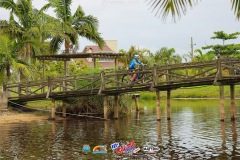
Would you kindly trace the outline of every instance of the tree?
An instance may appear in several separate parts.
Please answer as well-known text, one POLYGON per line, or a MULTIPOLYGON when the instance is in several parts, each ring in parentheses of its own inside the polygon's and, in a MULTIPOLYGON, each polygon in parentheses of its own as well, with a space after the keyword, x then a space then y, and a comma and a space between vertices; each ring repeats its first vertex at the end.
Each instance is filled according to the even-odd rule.
POLYGON ((91 41, 96 43, 101 47, 103 46, 105 42, 98 31, 98 19, 90 15, 86 16, 80 5, 72 16, 71 12, 71 8, 70 7, 72 3, 72 0, 49 0, 49 5, 53 7, 57 17, 61 24, 63 32, 70 38, 68 39, 64 38, 60 36, 54 36, 51 41, 51 47, 53 51, 55 51, 59 50, 60 46, 64 41, 65 43, 65 54, 69 54, 70 47, 70 43, 72 43, 77 49, 78 45, 78 40, 79 36, 84 37, 91 41))
POLYGON ((213 33, 216 35, 210 38, 213 39, 221 39, 223 42, 223 47, 225 43, 224 44, 225 40, 237 39, 239 34, 240 34, 240 32, 236 32, 234 33, 228 34, 223 31, 218 31, 213 33))
POLYGON ((223 31, 217 31, 219 32, 214 32, 215 36, 211 37, 213 39, 221 39, 223 41, 222 45, 216 44, 218 45, 210 45, 202 47, 202 49, 210 49, 209 53, 210 52, 214 53, 216 55, 220 54, 221 55, 229 56, 230 55, 234 56, 238 56, 240 52, 240 44, 225 44, 225 41, 228 40, 234 39, 238 38, 239 32, 231 33, 233 34, 228 34, 223 31))
POLYGON ((173 48, 168 49, 167 47, 163 47, 157 51, 156 52, 156 53, 152 55, 153 60, 154 58, 154 63, 156 63, 158 65, 176 64, 178 64, 182 62, 182 60, 181 56, 175 54, 175 49, 173 48))
POLYGON ((215 55, 214 53, 210 52, 209 52, 205 54, 203 53, 201 49, 197 49, 193 52, 198 53, 200 54, 195 56, 195 60, 198 62, 202 62, 214 60, 216 56, 215 55))
POLYGON ((20 68, 26 75, 30 76, 31 74, 31 73, 26 63, 25 62, 18 59, 18 54, 16 49, 17 44, 15 41, 11 41, 6 35, 1 35, 0 38, 0 82, 2 82, 5 80, 5 76, 9 82, 10 80, 11 73, 15 73, 14 72, 19 70, 20 68))
MULTIPOLYGON (((163 17, 161 18, 166 19, 169 14, 171 14, 173 19, 174 19, 174 22, 178 16, 179 19, 183 13, 184 15, 188 9, 192 7, 200 1, 201 0, 147 0, 152 8, 153 11, 156 11, 156 16, 163 17)), ((238 20, 239 18, 240 20, 240 0, 231 0, 232 5, 232 9, 238 20)))
POLYGON ((1 0, 0 3, 0 7, 10 10, 10 18, 9 22, 5 21, 0 21, 0 29, 5 33, 9 35, 10 37, 18 42, 18 46, 17 47, 19 51, 19 54, 22 53, 24 54, 18 56, 21 57, 27 56, 28 60, 28 63, 30 63, 31 54, 41 53, 40 50, 45 47, 40 46, 42 45, 45 38, 42 36, 47 34, 51 27, 45 27, 40 24, 42 24, 46 22, 46 16, 42 12, 50 6, 46 5, 39 10, 33 8, 32 4, 32 0, 17 0, 15 3, 14 0, 1 0))

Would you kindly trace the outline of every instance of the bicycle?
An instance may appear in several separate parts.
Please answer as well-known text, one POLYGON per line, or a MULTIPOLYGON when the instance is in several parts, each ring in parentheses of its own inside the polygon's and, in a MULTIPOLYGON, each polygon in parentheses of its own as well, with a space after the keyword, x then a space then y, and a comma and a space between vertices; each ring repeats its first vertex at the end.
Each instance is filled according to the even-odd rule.
MULTIPOLYGON (((132 77, 135 71, 135 69, 130 69, 127 71, 132 73, 133 74, 127 74, 123 75, 122 80, 122 82, 127 84, 131 83, 131 80, 130 80, 132 77), (131 75, 131 78, 130 76, 131 75)), ((136 77, 133 81, 133 82, 137 82, 138 81, 144 77, 144 73, 137 73, 136 77)), ((145 68, 146 64, 144 64, 140 65, 140 68, 138 69, 137 70, 141 71, 145 68)))

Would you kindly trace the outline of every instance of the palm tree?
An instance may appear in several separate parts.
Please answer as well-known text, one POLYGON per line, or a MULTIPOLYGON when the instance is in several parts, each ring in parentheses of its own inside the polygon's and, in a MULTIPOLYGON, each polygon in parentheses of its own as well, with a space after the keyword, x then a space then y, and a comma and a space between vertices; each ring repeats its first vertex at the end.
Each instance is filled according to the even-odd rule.
POLYGON ((21 69, 24 72, 21 72, 29 76, 31 75, 30 71, 28 68, 27 64, 22 61, 18 59, 18 54, 16 48, 17 44, 15 41, 11 41, 6 35, 1 35, 0 38, 0 78, 0 82, 2 82, 5 80, 5 76, 9 82, 10 80, 11 73, 15 73, 17 71, 21 69))
POLYGON ((70 38, 68 39, 64 38, 60 36, 54 36, 51 41, 51 47, 53 51, 57 51, 62 43, 65 42, 65 53, 69 55, 70 43, 72 43, 77 49, 78 45, 78 40, 79 36, 84 37, 93 42, 98 44, 101 48, 104 44, 104 41, 100 35, 98 31, 98 19, 90 15, 86 16, 81 6, 78 6, 77 10, 76 11, 72 16, 71 12, 71 8, 70 7, 72 3, 72 0, 49 0, 49 4, 53 7, 56 14, 57 18, 61 23, 62 29, 65 34, 70 38))
POLYGON ((214 53, 210 52, 209 52, 205 54, 203 53, 201 49, 197 49, 193 52, 198 53, 200 54, 195 56, 195 60, 198 62, 202 62, 214 60, 216 56, 215 55, 214 53))
POLYGON ((174 64, 176 64, 181 63, 182 59, 181 56, 177 55, 175 55, 175 49, 173 48, 168 49, 167 47, 162 47, 161 49, 156 52, 156 53, 151 56, 153 56, 152 58, 154 59, 154 63, 158 64, 159 65, 174 64))
POLYGON ((1 0, 0 3, 0 7, 10 10, 10 18, 8 22, 6 21, 0 21, 0 29, 5 33, 18 42, 19 58, 21 57, 22 58, 26 56, 28 59, 28 63, 30 63, 30 59, 32 54, 41 53, 41 49, 44 48, 43 43, 46 38, 50 38, 48 34, 50 30, 55 32, 55 28, 53 31, 53 26, 54 26, 53 22, 49 23, 48 21, 50 18, 46 16, 43 12, 45 10, 50 6, 46 5, 39 10, 33 8, 32 4, 32 0, 17 0, 15 3, 14 0, 1 0), (48 24, 48 26, 45 25, 48 24))
MULTIPOLYGON (((147 0, 151 6, 154 12, 155 10, 156 12, 156 16, 163 17, 161 18, 166 19, 169 14, 171 14, 173 19, 176 20, 177 16, 179 19, 183 13, 184 15, 189 7, 194 7, 192 6, 196 4, 201 0, 147 0)), ((232 9, 238 20, 239 18, 240 20, 240 0, 231 0, 232 5, 232 9)))

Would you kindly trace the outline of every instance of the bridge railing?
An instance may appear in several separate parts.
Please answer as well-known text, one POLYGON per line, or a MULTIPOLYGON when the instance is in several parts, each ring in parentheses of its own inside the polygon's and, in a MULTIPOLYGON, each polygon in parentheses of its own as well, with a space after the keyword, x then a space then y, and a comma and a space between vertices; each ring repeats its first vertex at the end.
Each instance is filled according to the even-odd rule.
POLYGON ((156 65, 151 68, 147 68, 136 70, 133 72, 127 70, 109 71, 103 71, 99 73, 84 75, 71 76, 54 78, 50 77, 46 80, 30 82, 9 84, 4 86, 4 90, 9 92, 9 99, 34 97, 36 98, 47 98, 54 96, 62 97, 72 95, 89 95, 106 94, 106 92, 114 94, 131 91, 146 90, 150 87, 151 89, 165 86, 183 84, 191 84, 193 87, 193 83, 206 82, 209 84, 215 84, 220 83, 224 80, 229 80, 233 79, 237 82, 240 81, 240 59, 232 58, 218 58, 217 60, 205 62, 188 63, 160 66, 156 65), (132 82, 130 80, 134 73, 138 75, 141 75, 140 78, 132 82))
POLYGON ((48 82, 43 80, 37 80, 39 81, 23 82, 18 83, 6 84, 4 86, 4 90, 7 91, 9 99, 13 99, 21 97, 27 97, 34 96, 42 94, 46 94, 48 90, 48 82))
POLYGON ((96 74, 88 74, 75 76, 71 76, 55 78, 51 78, 50 77, 48 87, 49 85, 48 93, 47 97, 55 95, 61 95, 63 96, 67 94, 75 92, 76 93, 80 93, 81 91, 82 95, 85 91, 87 95, 88 94, 91 92, 95 92, 99 90, 101 84, 100 79, 100 74, 98 73, 94 73, 96 74))
POLYGON ((182 83, 194 83, 195 80, 196 82, 203 81, 211 81, 214 83, 224 78, 239 77, 240 75, 236 73, 240 73, 240 59, 232 58, 217 58, 219 59, 213 61, 203 62, 187 63, 171 65, 163 66, 157 66, 155 71, 157 74, 155 81, 154 79, 155 85, 166 85, 182 83))
POLYGON ((226 59, 222 59, 221 62, 221 66, 220 66, 222 70, 222 78, 228 78, 232 77, 232 78, 240 76, 240 59, 234 58, 228 58, 226 59))
POLYGON ((140 88, 144 86, 148 85, 152 83, 152 69, 137 69, 133 71, 125 70, 111 72, 103 71, 101 73, 101 86, 99 90, 99 94, 105 91, 112 91, 121 89, 123 90, 127 88, 140 88), (136 74, 138 78, 133 81, 131 81, 133 74, 136 74))
POLYGON ((207 79, 210 78, 215 77, 217 70, 216 61, 210 61, 212 62, 200 63, 201 62, 193 63, 188 63, 172 65, 162 66, 156 68, 157 76, 156 82, 155 85, 166 85, 178 83, 182 83, 191 82, 195 80, 207 79))

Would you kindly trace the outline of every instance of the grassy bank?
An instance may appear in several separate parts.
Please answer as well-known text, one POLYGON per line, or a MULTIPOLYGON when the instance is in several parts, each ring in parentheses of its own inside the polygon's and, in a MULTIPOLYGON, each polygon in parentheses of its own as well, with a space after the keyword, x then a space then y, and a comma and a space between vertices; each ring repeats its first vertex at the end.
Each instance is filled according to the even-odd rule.
MULTIPOLYGON (((198 86, 200 87, 195 87, 181 88, 176 90, 172 90, 171 93, 171 98, 219 98, 219 86, 198 86)), ((141 99, 155 99, 155 92, 142 92, 141 95, 141 99)), ((226 98, 230 97, 230 88, 229 86, 225 86, 224 89, 224 94, 226 98)), ((240 97, 240 85, 236 85, 235 88, 235 98, 240 97)), ((166 99, 167 95, 167 92, 165 91, 160 92, 160 96, 162 99, 166 99)))
MULTIPOLYGON (((50 100, 41 100, 37 101, 32 101, 28 102, 26 106, 37 109, 45 109, 47 110, 52 108, 52 101, 50 100)), ((56 101, 56 104, 55 104, 57 108, 59 105, 62 105, 62 102, 60 101, 56 101)))

